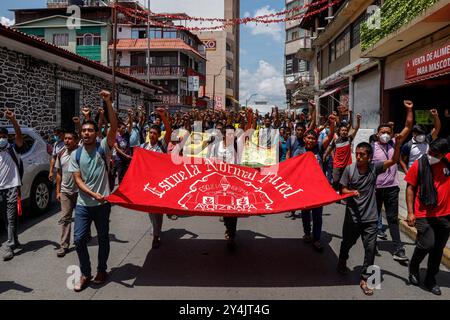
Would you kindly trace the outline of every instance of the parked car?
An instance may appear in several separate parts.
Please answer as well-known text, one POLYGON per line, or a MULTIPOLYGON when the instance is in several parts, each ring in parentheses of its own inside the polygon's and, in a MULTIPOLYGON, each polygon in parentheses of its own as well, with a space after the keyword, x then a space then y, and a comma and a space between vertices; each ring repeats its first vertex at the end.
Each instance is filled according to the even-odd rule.
MULTIPOLYGON (((50 157, 48 146, 44 140, 33 128, 21 127, 24 143, 25 152, 20 155, 24 166, 23 184, 21 188, 21 197, 23 205, 30 208, 32 214, 41 214, 47 211, 51 203, 52 190, 53 184, 48 180, 50 157)), ((15 136, 13 126, 7 126, 9 137, 9 142, 13 144, 15 136)), ((24 210, 25 214, 28 210, 24 210)))

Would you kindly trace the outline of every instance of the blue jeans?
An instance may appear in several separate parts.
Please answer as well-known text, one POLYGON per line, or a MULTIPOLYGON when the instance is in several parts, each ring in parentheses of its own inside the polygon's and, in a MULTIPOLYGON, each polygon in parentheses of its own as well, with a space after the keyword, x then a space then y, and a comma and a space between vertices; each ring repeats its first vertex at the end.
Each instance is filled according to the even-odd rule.
POLYGON ((74 243, 75 243, 77 254, 79 259, 82 276, 91 277, 91 266, 87 243, 87 237, 90 233, 90 227, 93 220, 97 231, 99 248, 98 255, 98 272, 106 272, 107 268, 107 262, 110 250, 109 229, 109 221, 111 209, 111 205, 108 203, 102 205, 93 207, 89 207, 77 205, 75 209, 74 243))
POLYGON ((320 241, 322 228, 322 219, 323 207, 317 207, 319 208, 315 208, 308 210, 302 210, 302 214, 301 215, 302 217, 303 227, 305 235, 310 235, 311 233, 311 215, 312 213, 313 229, 313 237, 314 241, 320 241))

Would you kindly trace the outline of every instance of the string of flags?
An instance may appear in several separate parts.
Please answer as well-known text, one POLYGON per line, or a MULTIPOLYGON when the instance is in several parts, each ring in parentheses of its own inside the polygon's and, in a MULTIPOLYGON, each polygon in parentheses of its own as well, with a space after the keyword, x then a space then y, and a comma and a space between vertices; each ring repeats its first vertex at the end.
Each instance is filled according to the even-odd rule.
POLYGON ((155 26, 180 30, 195 31, 206 31, 221 30, 231 26, 252 23, 270 25, 268 24, 286 22, 303 19, 316 15, 338 4, 341 0, 336 0, 332 2, 328 0, 321 0, 316 2, 293 8, 279 12, 259 16, 230 19, 214 18, 194 17, 186 15, 163 13, 155 13, 144 10, 140 10, 116 5, 116 9, 129 18, 136 19, 144 23, 149 23, 154 26, 155 26), (174 25, 171 23, 165 23, 157 20, 165 19, 171 20, 188 21, 205 22, 213 23, 216 22, 220 22, 220 25, 200 27, 191 27, 180 25, 174 25), (307 12, 310 7, 319 7, 318 9, 308 12, 307 12), (297 14, 293 14, 302 11, 304 13, 297 14), (278 18, 276 17, 284 16, 283 18, 278 18))

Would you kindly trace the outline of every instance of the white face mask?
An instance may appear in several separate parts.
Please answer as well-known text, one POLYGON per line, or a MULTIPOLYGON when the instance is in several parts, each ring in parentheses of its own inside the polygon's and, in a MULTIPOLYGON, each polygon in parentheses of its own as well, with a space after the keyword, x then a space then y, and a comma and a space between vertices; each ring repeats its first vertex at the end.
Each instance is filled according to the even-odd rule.
POLYGON ((1 138, 0 141, 0 149, 1 149, 5 148, 8 144, 8 139, 4 138, 1 138))
POLYGON ((429 163, 431 164, 429 165, 433 165, 439 163, 441 160, 432 156, 428 155, 427 155, 429 163))
POLYGON ((382 134, 380 137, 380 140, 381 142, 386 144, 387 143, 391 140, 391 136, 389 134, 385 133, 386 134, 382 134))
POLYGON ((422 143, 425 142, 426 136, 424 135, 419 135, 415 137, 415 139, 418 143, 422 143))

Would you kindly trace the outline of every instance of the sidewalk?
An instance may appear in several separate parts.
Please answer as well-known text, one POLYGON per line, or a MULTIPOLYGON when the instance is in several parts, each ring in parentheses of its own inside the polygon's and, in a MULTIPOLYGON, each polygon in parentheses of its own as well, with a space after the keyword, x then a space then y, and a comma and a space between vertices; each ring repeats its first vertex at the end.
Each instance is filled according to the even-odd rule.
MULTIPOLYGON (((415 240, 417 231, 414 227, 409 227, 405 220, 407 216, 406 195, 406 183, 404 180, 405 174, 399 170, 400 191, 399 200, 399 210, 400 226, 400 230, 410 238, 410 239, 415 240)), ((450 268, 450 239, 443 253, 442 263, 448 268, 450 268)))

